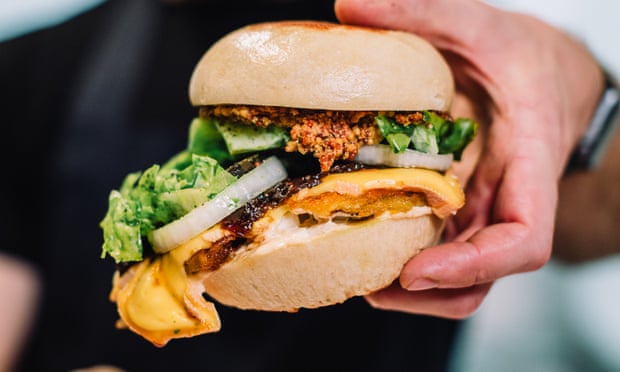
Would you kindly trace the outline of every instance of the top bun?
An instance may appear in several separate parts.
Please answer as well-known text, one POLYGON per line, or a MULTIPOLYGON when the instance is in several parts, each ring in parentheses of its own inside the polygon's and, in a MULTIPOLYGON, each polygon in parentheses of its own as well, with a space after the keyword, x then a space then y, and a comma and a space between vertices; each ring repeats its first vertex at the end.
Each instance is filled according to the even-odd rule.
POLYGON ((215 43, 204 55, 196 66, 190 81, 189 92, 191 101, 194 106, 224 104, 258 105, 335 110, 428 110, 449 111, 454 91, 454 82, 448 65, 436 49, 426 41, 410 33, 366 28, 324 22, 302 21, 285 21, 250 25, 231 32, 215 43))

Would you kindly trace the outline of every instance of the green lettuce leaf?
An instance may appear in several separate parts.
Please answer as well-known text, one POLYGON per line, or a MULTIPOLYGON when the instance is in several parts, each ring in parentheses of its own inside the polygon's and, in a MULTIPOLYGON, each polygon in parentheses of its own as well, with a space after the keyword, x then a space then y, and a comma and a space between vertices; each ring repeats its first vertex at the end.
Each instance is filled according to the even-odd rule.
POLYGON ((192 209, 208 200, 237 179, 220 166, 216 160, 210 157, 183 152, 177 155, 163 167, 155 164, 143 172, 132 173, 127 176, 119 190, 113 190, 109 196, 109 209, 100 224, 104 237, 102 258, 109 254, 117 262, 138 261, 143 258, 143 246, 151 231, 180 217, 192 209), (184 166, 189 156, 190 163, 184 166))
POLYGON ((377 116, 375 120, 380 131, 386 142, 396 154, 404 151, 408 148, 427 153, 436 154, 445 154, 452 153, 455 160, 460 160, 463 151, 466 147, 473 139, 477 132, 477 123, 471 119, 459 118, 453 121, 444 119, 436 113, 431 111, 424 111, 423 116, 423 122, 418 124, 402 125, 398 123, 391 118, 386 116, 377 116))

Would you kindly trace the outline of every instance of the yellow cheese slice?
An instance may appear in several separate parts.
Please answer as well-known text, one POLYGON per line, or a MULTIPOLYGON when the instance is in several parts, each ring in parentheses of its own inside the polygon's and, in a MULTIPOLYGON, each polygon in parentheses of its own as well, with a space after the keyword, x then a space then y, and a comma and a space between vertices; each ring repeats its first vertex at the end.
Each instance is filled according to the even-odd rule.
POLYGON ((190 240, 167 254, 158 256, 153 259, 147 259, 133 266, 123 277, 115 276, 113 289, 110 296, 112 301, 117 303, 118 311, 124 325, 157 346, 163 346, 173 338, 191 337, 201 334, 219 331, 221 326, 218 314, 213 303, 206 301, 202 296, 204 289, 199 278, 188 278, 183 265, 196 251, 206 248, 223 233, 221 229, 215 228, 190 240))

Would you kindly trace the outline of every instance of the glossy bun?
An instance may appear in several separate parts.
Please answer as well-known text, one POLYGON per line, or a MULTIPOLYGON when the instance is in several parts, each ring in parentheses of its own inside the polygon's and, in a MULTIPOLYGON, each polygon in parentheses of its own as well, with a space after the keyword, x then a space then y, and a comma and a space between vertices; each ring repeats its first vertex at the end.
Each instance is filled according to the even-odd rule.
POLYGON ((196 106, 222 104, 258 105, 337 110, 431 110, 448 111, 454 92, 454 83, 449 67, 438 51, 423 39, 406 32, 373 29, 322 22, 300 21, 284 21, 250 25, 231 32, 218 41, 206 52, 197 65, 190 80, 189 93, 192 104, 196 106))

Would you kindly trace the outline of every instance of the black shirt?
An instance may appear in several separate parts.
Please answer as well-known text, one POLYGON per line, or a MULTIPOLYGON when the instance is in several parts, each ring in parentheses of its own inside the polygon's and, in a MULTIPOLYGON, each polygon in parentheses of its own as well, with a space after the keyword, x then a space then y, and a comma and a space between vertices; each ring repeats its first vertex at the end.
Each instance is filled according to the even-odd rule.
POLYGON ((5 168, 2 182, 2 249, 33 262, 42 273, 44 291, 34 329, 18 369, 25 371, 64 371, 96 364, 112 364, 130 371, 314 371, 318 370, 393 371, 403 370, 444 371, 456 322, 436 318, 371 309, 361 297, 340 305, 314 310, 303 310, 294 314, 244 311, 217 305, 222 321, 222 331, 189 339, 174 340, 159 349, 129 331, 114 328, 118 316, 115 305, 108 300, 114 266, 112 259, 100 260, 102 237, 99 223, 106 211, 108 192, 119 186, 125 174, 162 162, 185 147, 188 125, 197 112, 189 103, 187 87, 194 65, 209 46, 226 33, 248 23, 281 19, 311 19, 334 20, 332 1, 319 0, 259 1, 210 1, 173 5, 153 0, 111 0, 63 24, 0 44, 0 92, 3 104, 2 121, 5 168))

